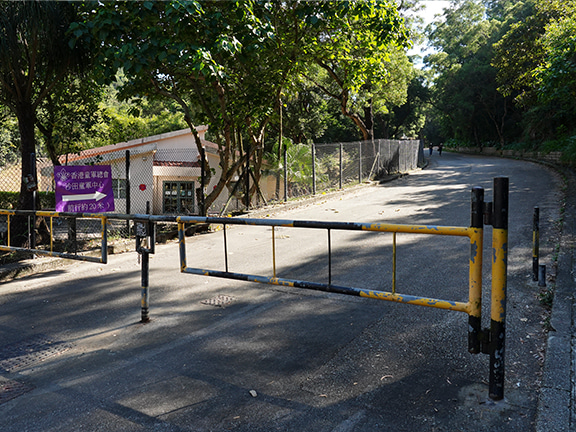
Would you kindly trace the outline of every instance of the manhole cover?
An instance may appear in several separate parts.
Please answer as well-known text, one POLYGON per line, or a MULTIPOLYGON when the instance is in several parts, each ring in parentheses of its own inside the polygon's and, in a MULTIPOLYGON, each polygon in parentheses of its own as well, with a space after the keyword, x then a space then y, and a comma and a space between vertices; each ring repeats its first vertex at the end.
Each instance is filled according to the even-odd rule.
POLYGON ((230 296, 223 295, 219 295, 215 297, 200 302, 203 304, 219 307, 223 307, 231 303, 234 299, 234 297, 230 296))
POLYGON ((48 358, 62 353, 71 348, 71 344, 53 341, 44 335, 37 335, 26 340, 0 347, 0 369, 7 372, 11 372, 31 366, 40 363, 48 358))
POLYGON ((0 377, 0 405, 23 394, 33 389, 35 387, 15 381, 6 379, 0 377))

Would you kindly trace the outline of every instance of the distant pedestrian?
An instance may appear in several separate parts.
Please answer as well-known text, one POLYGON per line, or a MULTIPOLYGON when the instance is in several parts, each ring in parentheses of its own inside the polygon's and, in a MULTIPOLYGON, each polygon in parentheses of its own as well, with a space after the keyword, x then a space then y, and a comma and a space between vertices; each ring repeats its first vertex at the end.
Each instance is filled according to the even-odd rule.
POLYGON ((433 146, 431 142, 429 145, 429 155, 431 156, 433 152, 433 146))
POLYGON ((440 156, 441 156, 443 147, 443 143, 440 143, 438 146, 438 151, 440 156))

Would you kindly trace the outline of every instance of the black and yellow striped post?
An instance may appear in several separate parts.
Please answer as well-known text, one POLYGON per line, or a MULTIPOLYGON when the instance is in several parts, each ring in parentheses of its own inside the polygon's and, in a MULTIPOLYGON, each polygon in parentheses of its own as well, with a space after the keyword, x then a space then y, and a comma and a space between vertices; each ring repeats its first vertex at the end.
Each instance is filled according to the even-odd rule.
POLYGON ((481 311, 482 281, 482 263, 483 235, 482 235, 484 223, 483 219, 484 207, 484 189, 480 187, 474 187, 472 190, 471 203, 471 223, 470 227, 478 229, 480 233, 474 242, 471 238, 470 266, 470 293, 469 330, 468 337, 469 345, 468 349, 470 353, 476 354, 481 351, 480 339, 482 334, 481 311))
POLYGON ((494 400, 501 400, 504 396, 505 361, 506 298, 507 294, 507 265, 508 243, 508 207, 509 179, 505 177, 496 177, 494 181, 494 189, 492 250, 492 281, 491 304, 490 353, 489 397, 494 400))

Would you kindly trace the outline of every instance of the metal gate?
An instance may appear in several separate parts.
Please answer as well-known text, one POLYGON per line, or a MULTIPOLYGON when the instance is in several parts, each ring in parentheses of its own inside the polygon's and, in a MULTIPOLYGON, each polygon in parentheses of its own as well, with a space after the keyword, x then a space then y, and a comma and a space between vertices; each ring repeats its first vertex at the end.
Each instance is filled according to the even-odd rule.
POLYGON ((323 291, 455 311, 467 313, 469 318, 468 351, 474 354, 481 353, 490 354, 490 374, 489 395, 493 400, 503 399, 504 381, 505 328, 507 275, 508 183, 508 177, 494 178, 494 203, 484 203, 484 188, 476 187, 472 188, 471 209, 471 223, 469 227, 462 227, 368 223, 229 218, 182 216, 176 218, 179 228, 180 268, 183 273, 323 291), (397 233, 466 237, 470 241, 468 301, 463 302, 402 294, 396 293, 396 237, 397 233), (393 253, 392 292, 372 290, 334 285, 331 279, 331 230, 342 230, 388 232, 393 234, 393 253), (274 227, 286 227, 327 230, 329 263, 328 284, 314 282, 276 277, 274 227), (269 276, 230 272, 228 268, 226 232, 226 225, 272 226, 273 275, 269 276), (185 224, 219 224, 223 225, 225 264, 225 270, 216 270, 188 267, 185 244, 185 224), (491 325, 489 329, 482 328, 482 293, 483 225, 493 225, 492 258, 491 325))

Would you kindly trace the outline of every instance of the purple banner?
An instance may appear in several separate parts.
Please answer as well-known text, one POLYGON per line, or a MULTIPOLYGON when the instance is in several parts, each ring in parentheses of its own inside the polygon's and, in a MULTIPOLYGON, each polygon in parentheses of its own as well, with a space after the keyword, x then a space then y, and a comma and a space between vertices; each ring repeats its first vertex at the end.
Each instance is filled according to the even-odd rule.
POLYGON ((56 204, 56 212, 91 213, 110 212, 115 210, 112 183, 111 165, 96 165, 94 166, 55 166, 54 169, 56 204))

